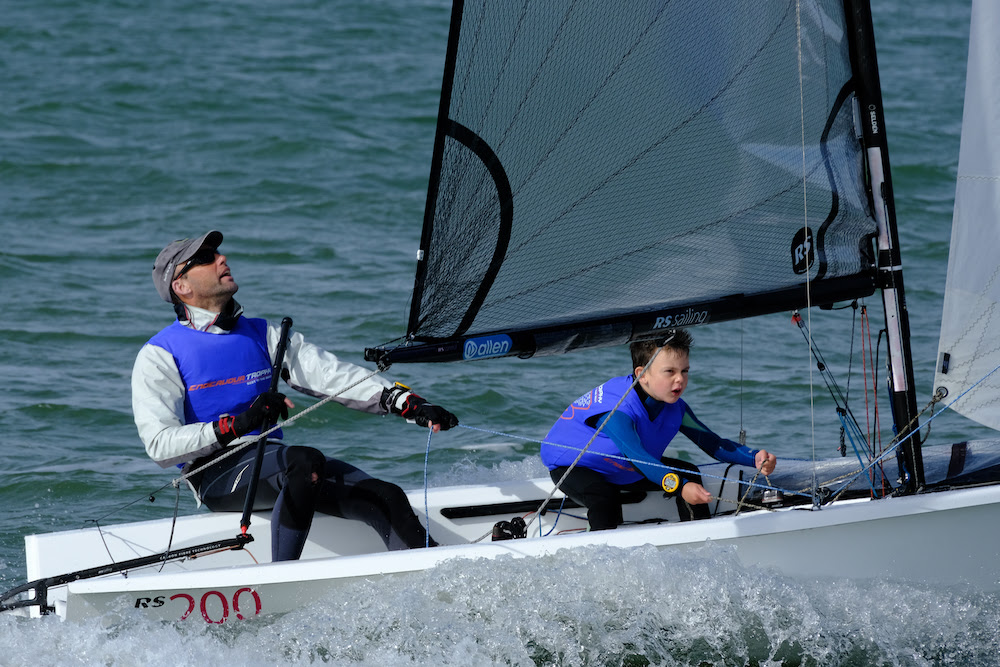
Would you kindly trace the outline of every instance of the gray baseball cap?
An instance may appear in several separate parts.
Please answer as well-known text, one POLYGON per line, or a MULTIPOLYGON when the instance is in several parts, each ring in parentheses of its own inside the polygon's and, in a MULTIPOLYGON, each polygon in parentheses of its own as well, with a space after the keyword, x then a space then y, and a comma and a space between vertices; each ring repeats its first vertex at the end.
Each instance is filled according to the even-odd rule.
POLYGON ((218 248, 223 240, 223 233, 214 230, 196 238, 188 238, 174 241, 165 247, 159 254, 154 263, 152 274, 154 285, 159 295, 168 303, 173 303, 171 286, 177 266, 188 260, 203 247, 218 248))

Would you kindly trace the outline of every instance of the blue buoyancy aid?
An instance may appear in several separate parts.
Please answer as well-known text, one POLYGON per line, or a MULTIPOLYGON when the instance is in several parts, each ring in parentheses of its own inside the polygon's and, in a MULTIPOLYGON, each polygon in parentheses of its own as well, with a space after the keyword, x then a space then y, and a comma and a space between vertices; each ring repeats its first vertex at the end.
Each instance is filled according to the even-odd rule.
MULTIPOLYGON (((221 416, 238 414, 246 410, 258 395, 269 390, 272 372, 267 345, 267 323, 265 319, 240 317, 231 332, 220 334, 198 331, 185 326, 179 322, 167 327, 150 339, 149 344, 163 348, 173 356, 185 388, 184 409, 185 424, 217 421, 221 416)), ((268 437, 281 438, 280 429, 268 437)))
MULTIPOLYGON (((550 430, 541 446, 541 459, 549 469, 571 465, 582 449, 591 439, 607 413, 611 412, 624 393, 628 392, 618 409, 618 414, 623 414, 633 421, 644 449, 657 461, 663 456, 664 449, 679 431, 686 407, 683 399, 671 404, 665 403, 655 418, 651 418, 637 393, 630 388, 635 378, 630 375, 613 378, 579 398, 567 408, 550 430)), ((623 455, 612 439, 601 431, 576 465, 597 471, 614 484, 629 484, 645 477, 623 455)))

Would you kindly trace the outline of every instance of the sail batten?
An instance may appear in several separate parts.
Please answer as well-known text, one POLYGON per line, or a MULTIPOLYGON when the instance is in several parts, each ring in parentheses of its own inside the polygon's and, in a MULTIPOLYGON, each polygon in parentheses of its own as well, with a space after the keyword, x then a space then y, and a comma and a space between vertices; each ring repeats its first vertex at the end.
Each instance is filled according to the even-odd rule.
POLYGON ((502 332, 517 334, 587 327, 596 322, 622 322, 633 332, 645 331, 647 321, 667 321, 670 310, 692 307, 708 311, 709 322, 729 318, 734 311, 767 312, 796 309, 806 287, 839 300, 873 293, 871 237, 877 232, 864 184, 864 159, 854 126, 852 75, 841 0, 792 0, 762 4, 725 0, 710 13, 696 0, 649 0, 630 3, 626 11, 608 12, 603 2, 558 0, 512 4, 467 0, 455 4, 419 264, 407 340, 436 343, 502 332))

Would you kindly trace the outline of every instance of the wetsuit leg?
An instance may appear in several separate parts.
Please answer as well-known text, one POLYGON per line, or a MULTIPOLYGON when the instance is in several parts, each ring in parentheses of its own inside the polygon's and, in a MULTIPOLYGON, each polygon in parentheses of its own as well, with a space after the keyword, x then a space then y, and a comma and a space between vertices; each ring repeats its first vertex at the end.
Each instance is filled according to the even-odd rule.
MULTIPOLYGON (((678 514, 681 521, 704 519, 711 518, 710 508, 706 504, 692 505, 685 502, 679 490, 675 492, 678 514)), ((696 465, 682 460, 666 457, 661 457, 660 462, 675 469, 684 471, 680 476, 687 481, 702 484, 702 479, 700 475, 700 471, 696 465)))
POLYGON ((363 471, 342 461, 327 458, 323 483, 318 490, 316 510, 334 516, 362 521, 373 528, 380 536, 389 550, 398 550, 438 545, 433 539, 429 539, 423 525, 414 512, 403 490, 397 485, 372 477, 363 471))
MULTIPOLYGON (((314 512, 318 482, 324 470, 325 456, 316 449, 304 447, 290 447, 275 443, 266 445, 253 511, 272 510, 271 522, 272 560, 293 560, 299 557, 306 541, 314 512)), ((239 455, 228 457, 211 466, 204 472, 191 480, 205 506, 214 511, 242 511, 244 505, 256 452, 253 448, 248 448, 239 455)))
MULTIPOLYGON (((592 531, 614 529, 623 522, 620 487, 607 481, 601 474, 593 470, 578 466, 574 467, 560 488, 568 497, 587 508, 588 512, 588 521, 592 531)), ((566 471, 567 467, 558 467, 549 472, 554 483, 558 483, 566 471)))
MULTIPOLYGON (((203 472, 189 479, 203 504, 212 511, 225 512, 242 511, 256 453, 253 447, 249 447, 237 455, 226 457, 213 464, 203 472)), ((260 480, 255 498, 253 511, 261 511, 273 508, 282 484, 281 478, 284 471, 284 457, 281 452, 287 447, 276 443, 267 443, 261 469, 260 480)), ((190 468, 195 469, 202 464, 197 460, 190 468)))
POLYGON ((306 542, 315 510, 317 494, 327 458, 319 451, 313 448, 293 446, 285 448, 283 454, 285 459, 283 484, 274 504, 271 521, 272 545, 272 561, 297 560, 300 556, 306 542))
MULTIPOLYGON (((379 533, 388 549, 397 550, 438 544, 432 539, 428 539, 424 526, 414 512, 401 488, 396 485, 374 478, 350 464, 324 456, 313 448, 286 446, 270 442, 266 449, 253 511, 272 509, 272 557, 276 560, 294 559, 300 555, 315 511, 343 518, 363 521, 379 533), (320 470, 318 484, 311 486, 311 473, 320 470)), ((242 511, 255 452, 249 447, 242 455, 224 459, 191 480, 204 504, 212 511, 242 511)))

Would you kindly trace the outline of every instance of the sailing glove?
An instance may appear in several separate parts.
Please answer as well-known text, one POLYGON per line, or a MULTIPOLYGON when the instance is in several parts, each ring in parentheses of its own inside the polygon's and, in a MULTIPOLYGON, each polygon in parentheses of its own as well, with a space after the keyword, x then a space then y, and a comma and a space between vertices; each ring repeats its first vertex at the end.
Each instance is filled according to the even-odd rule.
POLYGON ((413 422, 422 427, 426 427, 430 422, 440 425, 441 430, 447 430, 458 425, 459 421, 456 416, 444 408, 430 403, 416 394, 410 393, 406 398, 400 413, 403 418, 413 422))
POLYGON ((279 392, 265 392, 258 395, 247 410, 235 416, 225 416, 213 423, 216 436, 219 442, 224 446, 230 443, 235 439, 253 431, 274 424, 280 415, 283 419, 288 419, 288 410, 285 400, 285 395, 279 392))

